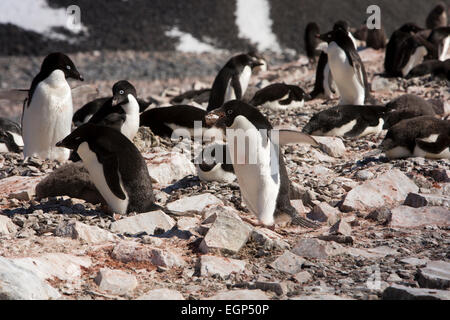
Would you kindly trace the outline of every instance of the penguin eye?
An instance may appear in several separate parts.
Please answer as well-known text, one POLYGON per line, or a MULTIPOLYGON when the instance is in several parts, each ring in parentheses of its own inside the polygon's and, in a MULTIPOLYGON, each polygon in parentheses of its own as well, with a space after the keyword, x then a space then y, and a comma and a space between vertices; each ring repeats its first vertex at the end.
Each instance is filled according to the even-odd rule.
POLYGON ((71 70, 71 68, 68 64, 66 67, 67 70, 71 70))
POLYGON ((231 115, 233 113, 233 109, 232 111, 231 109, 227 111, 227 114, 231 115))
POLYGON ((119 93, 119 94, 123 95, 124 94, 124 90, 120 90, 119 93))

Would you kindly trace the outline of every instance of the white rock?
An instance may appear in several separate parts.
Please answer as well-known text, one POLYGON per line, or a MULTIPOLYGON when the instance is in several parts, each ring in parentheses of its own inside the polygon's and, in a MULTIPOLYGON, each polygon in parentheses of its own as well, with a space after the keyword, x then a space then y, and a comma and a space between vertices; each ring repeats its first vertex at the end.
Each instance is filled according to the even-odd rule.
POLYGON ((139 300, 185 300, 182 294, 178 291, 165 288, 161 288, 159 289, 154 289, 149 291, 143 295, 136 299, 139 300))
POLYGON ((143 156, 147 164, 150 176, 156 183, 163 185, 169 185, 189 175, 196 175, 196 170, 194 164, 183 154, 176 152, 159 152, 155 153, 144 153, 143 156))
POLYGON ((116 295, 123 295, 131 292, 137 287, 138 283, 136 277, 123 271, 119 270, 104 269, 100 270, 95 279, 95 281, 101 291, 110 293, 116 295))
POLYGON ((325 222, 329 223, 328 224, 328 225, 332 225, 336 223, 341 215, 342 215, 339 209, 335 208, 331 206, 327 203, 326 202, 322 202, 314 207, 312 211, 307 214, 307 218, 308 218, 314 221, 325 222))
POLYGON ((399 169, 394 169, 374 179, 366 182, 360 185, 349 192, 345 198, 344 202, 340 208, 344 211, 365 211, 372 210, 389 205, 394 205, 405 200, 409 192, 416 192, 420 189, 403 173, 399 169))
POLYGON ((235 218, 239 220, 242 220, 240 216, 238 211, 232 207, 221 205, 215 205, 207 207, 202 213, 203 220, 204 218, 203 224, 213 223, 219 215, 223 215, 235 218))
POLYGON ((31 257, 11 259, 17 265, 34 273, 42 279, 48 279, 57 278, 66 281, 71 281, 80 278, 81 274, 81 267, 87 268, 91 266, 91 259, 86 256, 75 256, 70 254, 60 253, 49 253, 36 257, 31 257))
POLYGON ((395 83, 390 81, 389 79, 377 76, 375 76, 372 80, 371 85, 372 91, 378 92, 382 92, 395 91, 398 89, 398 85, 395 83))
POLYGON ((49 285, 37 275, 34 272, 19 266, 15 262, 0 256, 0 300, 40 300, 57 299, 61 297, 61 296, 57 290, 49 285))
POLYGON ((194 217, 181 217, 177 222, 177 228, 180 230, 187 231, 195 228, 200 224, 200 220, 198 218, 194 217))
POLYGON ((407 206, 400 206, 390 211, 392 212, 392 217, 390 225, 393 227, 412 228, 424 226, 434 225, 441 226, 450 226, 450 208, 442 207, 432 207, 414 208, 407 206))
POLYGON ((317 239, 311 238, 303 238, 305 239, 300 239, 296 245, 292 250, 293 253, 299 256, 304 257, 317 258, 321 259, 325 259, 332 256, 340 254, 345 252, 345 248, 342 246, 334 242, 328 242, 317 239))
POLYGON ((0 198, 15 198, 21 200, 28 200, 32 198, 35 194, 35 187, 45 176, 34 177, 20 176, 12 176, 0 180, 0 198))
POLYGON ((213 195, 209 193, 205 193, 203 194, 197 195, 189 197, 182 198, 170 203, 166 205, 167 209, 177 214, 188 214, 190 213, 199 214, 209 206, 218 205, 222 205, 223 207, 223 202, 219 199, 213 195))
POLYGON ((306 271, 301 271, 294 275, 294 279, 300 284, 302 284, 308 282, 312 279, 312 277, 310 273, 306 271))
POLYGON ((73 239, 77 239, 83 242, 92 244, 96 244, 106 242, 115 241, 119 239, 117 236, 106 230, 100 228, 96 226, 92 226, 76 221, 62 222, 56 229, 55 234, 56 236, 65 237, 69 237, 73 239))
POLYGON ((219 215, 214 222, 199 246, 200 251, 207 254, 213 250, 224 250, 229 252, 236 253, 245 245, 251 233, 252 229, 249 225, 233 217, 223 215, 219 215))
POLYGON ((341 157, 345 154, 346 150, 345 146, 341 139, 337 137, 314 136, 314 138, 319 144, 320 149, 330 156, 333 157, 337 157, 337 158, 341 157))
POLYGON ((285 251, 282 255, 278 257, 275 261, 270 264, 270 266, 276 270, 290 274, 295 274, 301 271, 305 260, 299 256, 289 251, 285 251))
POLYGON ((176 222, 170 217, 162 211, 160 210, 150 212, 138 214, 139 215, 124 218, 120 220, 116 221, 111 224, 111 230, 112 232, 124 234, 125 233, 132 234, 136 234, 144 232, 148 234, 153 235, 156 229, 161 229, 167 231, 171 229, 175 226, 176 222))
POLYGON ((213 296, 205 299, 206 300, 267 300, 270 298, 261 290, 255 290, 242 289, 238 290, 233 290, 220 292, 213 296))
POLYGON ((266 228, 255 228, 252 232, 250 237, 252 241, 253 241, 264 247, 264 249, 289 249, 289 244, 285 241, 283 239, 279 234, 266 228))
POLYGON ((2 235, 6 235, 11 234, 17 232, 18 228, 17 227, 11 220, 11 219, 6 216, 2 215, 0 215, 0 236, 2 235))
POLYGON ((214 256, 208 255, 201 256, 199 261, 200 273, 201 276, 207 276, 218 275, 224 278, 228 276, 233 273, 239 274, 245 270, 246 263, 244 261, 228 258, 214 256))

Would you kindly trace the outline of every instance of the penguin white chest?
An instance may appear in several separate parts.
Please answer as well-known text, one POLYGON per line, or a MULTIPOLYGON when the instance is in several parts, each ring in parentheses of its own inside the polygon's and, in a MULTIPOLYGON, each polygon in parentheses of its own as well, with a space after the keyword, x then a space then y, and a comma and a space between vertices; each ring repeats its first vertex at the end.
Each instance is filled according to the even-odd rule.
MULTIPOLYGON (((450 159, 450 147, 446 147, 442 152, 438 153, 434 153, 426 152, 428 151, 422 149, 417 145, 416 144, 414 151, 414 156, 419 157, 435 159, 450 159)), ((439 134, 433 134, 429 136, 429 137, 421 139, 421 140, 426 142, 435 143, 439 137, 439 134)))
POLYGON ((412 69, 423 62, 424 58, 427 54, 428 53, 426 48, 422 46, 419 46, 410 57, 406 65, 402 68, 402 72, 403 76, 407 76, 412 69))
POLYGON ((443 40, 442 44, 439 49, 439 60, 441 61, 445 61, 447 56, 448 51, 449 53, 450 43, 450 36, 448 36, 443 40))
MULTIPOLYGON (((252 70, 250 66, 245 66, 240 75, 239 80, 242 96, 244 95, 246 91, 252 74, 252 70)), ((233 88, 231 79, 230 79, 227 86, 224 103, 231 100, 235 100, 237 98, 236 95, 234 88, 233 88)))
POLYGON ((128 103, 122 106, 126 113, 126 118, 121 128, 121 133, 125 135, 128 139, 132 140, 137 133, 139 128, 139 105, 137 101, 133 95, 128 95, 128 103))
POLYGON ((334 80, 341 96, 340 104, 344 104, 363 105, 365 98, 365 91, 364 84, 359 82, 359 78, 363 79, 362 74, 358 75, 356 70, 350 63, 344 50, 334 42, 331 42, 328 47, 328 52, 329 66, 334 80))
MULTIPOLYGON (((243 139, 232 142, 229 146, 234 169, 240 188, 243 200, 251 212, 257 216, 260 222, 269 226, 274 224, 274 216, 279 190, 281 185, 279 172, 278 155, 274 150, 278 150, 274 147, 270 141, 266 143, 261 135, 249 120, 242 116, 237 116, 231 128, 244 130, 249 138, 248 149, 242 146, 243 139), (243 158, 240 152, 249 153, 247 157, 252 160, 247 162, 237 161, 243 158)), ((236 132, 236 136, 242 137, 242 131, 236 132)))
MULTIPOLYGON (((120 181, 121 188, 126 196, 125 200, 118 198, 111 190, 107 183, 103 166, 98 160, 97 155, 89 147, 88 142, 84 142, 79 145, 77 152, 82 160, 84 165, 88 171, 91 180, 105 200, 114 212, 122 214, 126 213, 127 211, 129 199, 128 195, 126 191, 123 187, 122 181, 120 181)), ((120 178, 120 172, 119 175, 120 178)))
POLYGON ((44 80, 38 84, 33 94, 30 105, 24 108, 22 127, 24 146, 24 157, 35 156, 45 159, 54 159, 64 161, 68 159, 70 151, 64 148, 57 148, 55 144, 70 134, 73 110, 71 90, 65 78, 64 73, 60 70, 55 70, 44 80))

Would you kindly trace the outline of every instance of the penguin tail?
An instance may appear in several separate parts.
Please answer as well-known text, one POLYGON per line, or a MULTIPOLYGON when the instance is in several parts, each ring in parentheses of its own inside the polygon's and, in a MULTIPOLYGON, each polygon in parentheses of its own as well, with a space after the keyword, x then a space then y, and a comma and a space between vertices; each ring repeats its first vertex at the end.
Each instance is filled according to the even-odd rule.
POLYGON ((305 228, 312 229, 318 229, 320 226, 320 224, 307 219, 297 215, 295 216, 293 216, 291 222, 293 225, 297 225, 305 228))

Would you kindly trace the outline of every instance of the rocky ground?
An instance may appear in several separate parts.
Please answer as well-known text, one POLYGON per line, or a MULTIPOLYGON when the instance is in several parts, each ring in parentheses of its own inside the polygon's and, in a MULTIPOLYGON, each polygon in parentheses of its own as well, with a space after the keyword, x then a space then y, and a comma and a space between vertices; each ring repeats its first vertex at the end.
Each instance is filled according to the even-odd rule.
MULTIPOLYGON (((143 128, 135 142, 146 158, 158 203, 177 214, 169 216, 162 211, 113 217, 103 204, 93 204, 74 197, 37 195, 36 185, 62 164, 31 159, 24 163, 22 155, 0 154, 0 298, 83 299, 351 299, 450 299, 450 161, 416 158, 388 161, 377 147, 385 134, 360 139, 319 138, 319 147, 293 146, 283 147, 289 175, 292 181, 291 198, 299 213, 322 224, 318 230, 310 230, 292 226, 277 226, 274 231, 249 224, 257 221, 242 204, 238 184, 203 183, 197 178, 190 154, 181 154, 174 149, 174 142, 154 137, 143 128)), ((225 60, 223 56, 174 55, 180 61, 197 61, 212 73, 192 74, 178 80, 175 76, 153 81, 148 80, 137 65, 148 58, 142 53, 121 52, 96 54, 76 54, 73 59, 80 70, 92 75, 90 82, 98 87, 102 94, 108 94, 113 81, 107 80, 117 61, 122 61, 142 98, 150 97, 165 105, 173 95, 190 88, 207 86, 211 83, 213 70, 225 60), (139 61, 130 67, 129 61, 139 61)), ((449 82, 432 80, 428 77, 411 80, 381 78, 383 53, 372 50, 360 51, 367 69, 375 97, 382 103, 407 92, 450 101, 449 82)), ((313 88, 314 72, 303 56, 288 63, 288 57, 272 57, 270 70, 253 78, 255 88, 279 81, 296 84, 309 91, 313 88)), ((274 126, 302 127, 314 113, 336 104, 337 100, 307 102, 303 110, 281 113, 263 110, 274 126)), ((0 61, 2 87, 9 75, 16 75, 23 62, 15 57, 10 64, 0 61)), ((17 117, 21 105, 12 103, 3 108, 8 116, 17 117)), ((18 76, 8 87, 22 87, 29 81, 18 76)), ((90 97, 76 97, 77 107, 90 97)))

